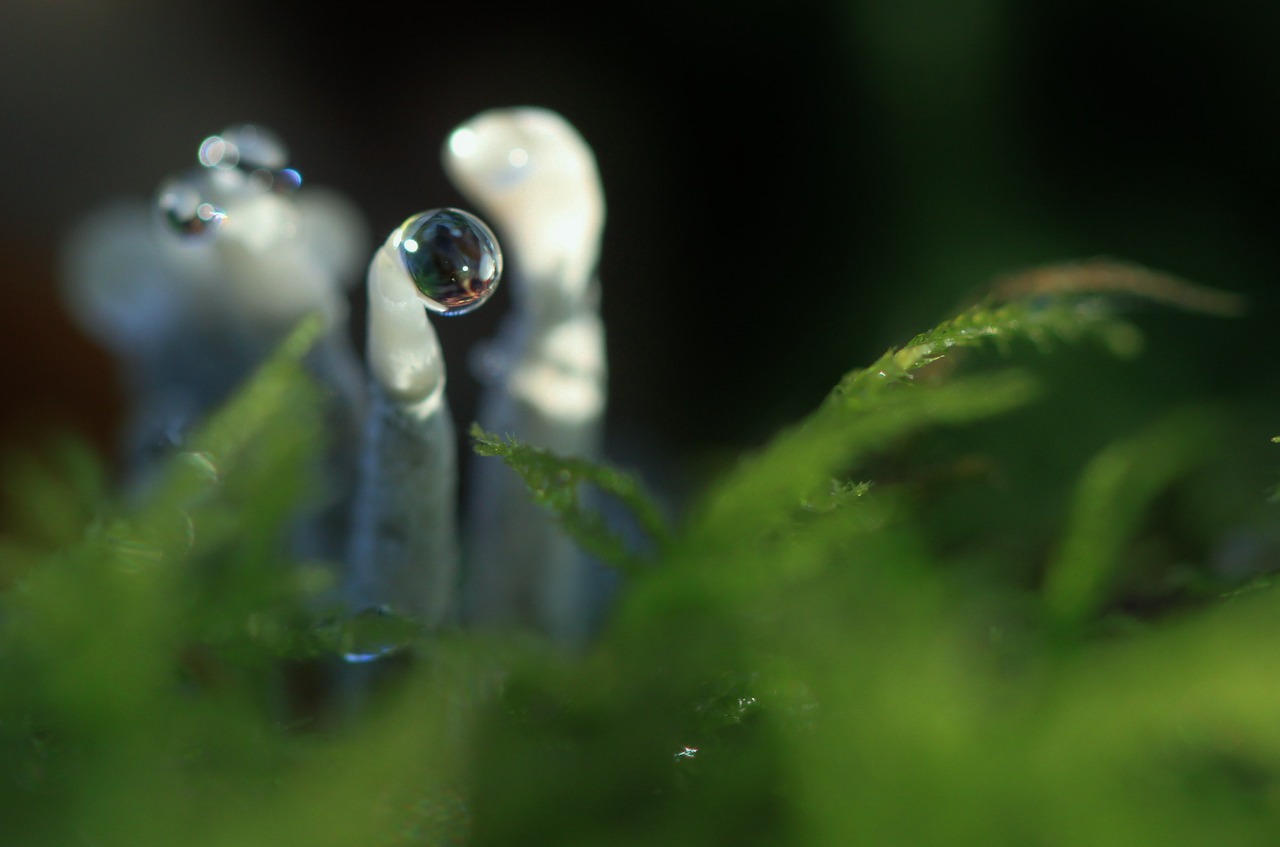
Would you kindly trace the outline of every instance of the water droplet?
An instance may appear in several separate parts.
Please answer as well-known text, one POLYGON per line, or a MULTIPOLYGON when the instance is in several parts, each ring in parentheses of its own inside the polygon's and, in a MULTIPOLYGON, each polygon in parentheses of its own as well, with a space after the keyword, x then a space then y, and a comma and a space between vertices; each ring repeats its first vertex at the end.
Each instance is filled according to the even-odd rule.
POLYGON ((252 178, 259 187, 279 193, 289 193, 300 187, 302 180, 300 173, 292 168, 282 168, 275 170, 260 169, 253 172, 252 178))
POLYGON ((199 181, 192 177, 176 177, 165 181, 157 192, 156 207, 167 228, 186 239, 203 240, 213 237, 226 218, 226 211, 208 201, 199 181))
POLYGON ((343 660, 353 664, 361 664, 375 661, 404 651, 411 643, 416 627, 410 619, 396 615, 385 605, 365 609, 350 617, 343 626, 340 638, 340 649, 343 660))
POLYGON ((410 217, 399 228, 395 242, 405 268, 428 308, 444 316, 462 315, 478 308, 496 291, 502 270, 502 255, 495 236, 485 224, 473 215, 458 209, 447 208, 427 211, 410 217))
POLYGON ((287 167, 288 153, 283 143, 274 133, 260 126, 245 124, 228 128, 220 134, 207 137, 200 145, 198 156, 201 165, 215 172, 220 183, 231 182, 239 184, 247 183, 257 189, 287 193, 297 189, 301 183, 301 176, 295 169, 287 167))
POLYGON ((275 134, 264 128, 251 124, 231 126, 220 134, 208 137, 201 144, 198 156, 202 166, 224 170, 238 168, 251 171, 258 168, 277 169, 284 167, 289 156, 283 144, 275 134))
POLYGON ((675 753, 674 757, 677 761, 683 759, 693 759, 699 751, 697 747, 684 746, 681 750, 675 753))

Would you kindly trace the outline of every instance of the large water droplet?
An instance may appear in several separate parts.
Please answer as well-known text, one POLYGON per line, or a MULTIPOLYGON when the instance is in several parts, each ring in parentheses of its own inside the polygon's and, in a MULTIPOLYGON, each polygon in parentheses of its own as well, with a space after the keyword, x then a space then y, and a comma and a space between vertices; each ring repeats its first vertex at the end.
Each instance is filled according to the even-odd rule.
POLYGON ((496 239, 490 229, 475 216, 458 209, 446 208, 432 210, 415 215, 404 222, 397 232, 396 244, 405 268, 428 308, 444 316, 462 315, 478 308, 496 291, 502 270, 502 255, 496 239))
POLYGON ((163 221, 170 230, 187 239, 210 239, 226 218, 226 213, 208 200, 200 180, 190 176, 170 178, 162 184, 156 196, 156 207, 163 221))
POLYGON ((355 664, 372 662, 403 651, 410 645, 417 628, 412 620, 396 615, 385 605, 365 609, 350 617, 342 627, 340 645, 341 654, 344 661, 355 664))

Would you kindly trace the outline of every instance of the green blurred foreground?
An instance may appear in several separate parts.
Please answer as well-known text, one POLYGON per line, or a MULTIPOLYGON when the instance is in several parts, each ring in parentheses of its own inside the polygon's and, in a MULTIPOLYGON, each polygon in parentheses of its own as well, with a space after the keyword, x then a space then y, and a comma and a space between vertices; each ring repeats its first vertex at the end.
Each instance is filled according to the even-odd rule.
POLYGON ((99 462, 71 443, 5 470, 14 527, 0 557, 0 843, 7 845, 282 845, 967 844, 1141 845, 1280 843, 1280 599, 1270 588, 1263 492, 1232 490, 1232 450, 1269 462, 1268 446, 1242 443, 1228 413, 1210 408, 1149 409, 1144 426, 1107 434, 1108 446, 1068 468, 1075 482, 1047 495, 1031 485, 1062 466, 1079 397, 1056 398, 1049 361, 1094 356, 1094 368, 1134 351, 1138 336, 1095 296, 1138 295, 1179 302, 1178 285, 1129 285, 1120 266, 1093 268, 1115 284, 1098 286, 1074 275, 975 307, 846 377, 811 416, 723 474, 674 528, 628 475, 551 455, 474 430, 478 450, 511 464, 586 547, 629 579, 609 627, 588 651, 568 657, 530 639, 468 632, 423 635, 408 621, 385 621, 376 636, 406 645, 381 668, 345 666, 339 656, 369 634, 325 611, 326 563, 285 561, 281 532, 304 498, 321 439, 318 394, 299 364, 317 328, 306 324, 179 456, 145 502, 125 507, 109 495, 99 462), (597 486, 629 508, 650 541, 637 545, 585 506, 582 487, 597 486), (1232 556, 1213 554, 1230 535, 1232 556))

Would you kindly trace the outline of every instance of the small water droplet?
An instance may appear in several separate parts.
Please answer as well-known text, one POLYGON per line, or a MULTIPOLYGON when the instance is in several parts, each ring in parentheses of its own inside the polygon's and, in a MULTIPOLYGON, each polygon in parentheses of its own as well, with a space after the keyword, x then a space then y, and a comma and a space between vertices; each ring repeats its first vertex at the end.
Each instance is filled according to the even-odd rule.
POLYGON ((241 185, 247 183, 258 190, 282 193, 292 192, 300 186, 302 179, 297 170, 287 167, 288 153, 282 141, 271 131, 257 125, 246 124, 230 127, 219 134, 207 137, 200 145, 198 159, 202 165, 218 174, 220 184, 230 182, 241 185))
POLYGON ((293 168, 282 168, 276 170, 258 169, 253 172, 252 178, 256 185, 265 190, 270 190, 279 193, 291 193, 301 186, 302 179, 301 174, 293 168))
POLYGON ((273 170, 283 168, 289 158, 286 149, 280 139, 271 131, 253 124, 231 126, 219 134, 208 137, 201 144, 198 156, 200 163, 206 167, 226 170, 236 168, 248 171, 260 168, 273 170))
POLYGON ((699 749, 695 747, 685 746, 673 755, 676 760, 687 759, 694 759, 699 749))
POLYGON ((495 236, 485 224, 473 215, 458 209, 447 208, 427 211, 410 217, 399 228, 395 242, 405 268, 428 308, 444 316, 462 315, 478 308, 495 292, 502 272, 502 255, 495 236))
POLYGON ((386 605, 363 609, 348 619, 342 629, 340 641, 341 654, 344 661, 354 664, 369 663, 402 652, 410 645, 415 628, 409 619, 396 615, 386 605))
POLYGON ((170 178, 163 183, 157 193, 156 208, 168 229, 189 240, 204 240, 212 237, 227 217, 225 211, 208 200, 198 180, 190 176, 170 178))

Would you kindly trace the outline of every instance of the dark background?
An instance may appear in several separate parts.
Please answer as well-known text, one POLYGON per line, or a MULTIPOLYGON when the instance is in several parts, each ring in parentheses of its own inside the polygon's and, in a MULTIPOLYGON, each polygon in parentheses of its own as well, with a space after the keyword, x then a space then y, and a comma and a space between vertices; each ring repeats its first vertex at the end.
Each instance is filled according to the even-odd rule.
MULTIPOLYGON (((1157 313, 1137 317, 1150 339, 1143 362, 1079 386, 1082 407, 1116 393, 1150 393, 1164 403, 1208 394, 1257 400, 1261 424, 1280 431, 1271 345, 1280 240, 1276 238, 1280 85, 1280 4, 1247 1, 1213 9, 1189 2, 943 1, 626 4, 587 16, 543 5, 176 3, 171 0, 5 0, 0 12, 0 437, 20 449, 56 426, 71 427, 109 450, 119 410, 111 363, 62 316, 53 287, 60 239, 77 217, 118 195, 148 196, 162 176, 190 165, 199 139, 232 123, 254 120, 278 131, 309 183, 341 189, 364 209, 377 241, 415 210, 462 203, 440 172, 438 148, 454 125, 489 107, 531 104, 558 109, 597 150, 609 208, 601 271, 611 359, 610 452, 657 475, 709 468, 812 408, 841 373, 935 322, 991 277, 1031 264, 1102 254, 1126 258, 1252 297, 1251 315, 1238 321, 1157 313)), ((464 320, 437 323, 450 363, 452 401, 460 423, 469 422, 475 398, 464 360, 470 342, 491 333, 507 303, 503 294, 464 320)))

